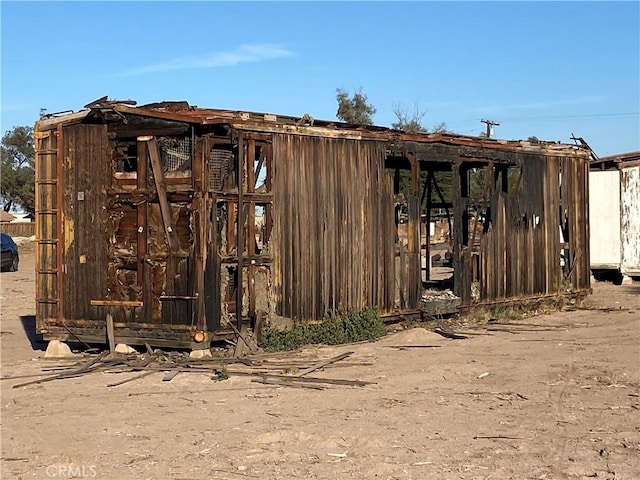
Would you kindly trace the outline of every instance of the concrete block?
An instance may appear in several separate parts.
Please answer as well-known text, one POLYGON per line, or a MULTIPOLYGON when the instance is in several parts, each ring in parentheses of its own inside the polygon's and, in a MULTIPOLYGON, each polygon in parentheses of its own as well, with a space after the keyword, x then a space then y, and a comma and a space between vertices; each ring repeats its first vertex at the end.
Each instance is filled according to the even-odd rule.
POLYGON ((57 358, 74 357, 75 355, 67 344, 61 341, 57 340, 51 340, 48 345, 45 353, 44 358, 57 358))
POLYGON ((117 344, 115 348, 115 352, 125 354, 138 354, 137 350, 126 344, 119 343, 121 344, 117 344))
POLYGON ((198 359, 212 357, 212 354, 210 349, 199 349, 197 350, 192 350, 189 355, 189 358, 194 359, 198 359))
POLYGON ((622 278, 621 285, 632 285, 633 283, 633 279, 632 277, 627 275, 623 275, 622 278))

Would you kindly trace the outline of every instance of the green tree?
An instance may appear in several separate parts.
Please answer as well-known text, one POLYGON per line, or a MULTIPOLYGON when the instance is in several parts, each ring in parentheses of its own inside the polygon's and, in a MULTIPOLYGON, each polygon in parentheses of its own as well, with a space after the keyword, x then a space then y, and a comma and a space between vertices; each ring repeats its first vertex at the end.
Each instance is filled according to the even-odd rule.
POLYGON ((27 212, 34 214, 35 210, 34 199, 34 147, 33 128, 26 126, 17 126, 3 135, 0 147, 0 198, 4 210, 8 211, 14 206, 19 205, 27 212))
POLYGON ((363 93, 361 88, 354 92, 352 96, 344 89, 338 88, 336 91, 336 99, 338 103, 336 117, 345 122, 353 124, 368 125, 373 125, 372 117, 377 111, 375 107, 371 104, 367 103, 367 95, 363 93))

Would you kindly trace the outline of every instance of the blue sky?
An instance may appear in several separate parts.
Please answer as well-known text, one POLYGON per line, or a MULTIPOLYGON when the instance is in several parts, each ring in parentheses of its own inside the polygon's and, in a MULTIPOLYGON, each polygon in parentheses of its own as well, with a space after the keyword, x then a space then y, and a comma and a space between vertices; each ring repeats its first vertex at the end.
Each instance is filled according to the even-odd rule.
POLYGON ((442 121, 456 133, 476 135, 485 128, 480 119, 496 120, 495 137, 517 139, 535 135, 541 139, 570 142, 571 133, 586 138, 599 156, 640 149, 640 2, 359 2, 349 3, 327 2, 13 2, 1 1, 2 46, 1 127, 3 132, 17 125, 33 125, 41 107, 51 112, 79 109, 96 98, 133 99, 141 104, 165 100, 186 100, 192 105, 295 115, 310 114, 317 119, 335 119, 336 108, 335 91, 339 86, 352 92, 361 87, 377 110, 374 123, 388 126, 394 121, 393 106, 398 103, 411 112, 416 104, 427 113, 422 123, 428 128, 442 121))

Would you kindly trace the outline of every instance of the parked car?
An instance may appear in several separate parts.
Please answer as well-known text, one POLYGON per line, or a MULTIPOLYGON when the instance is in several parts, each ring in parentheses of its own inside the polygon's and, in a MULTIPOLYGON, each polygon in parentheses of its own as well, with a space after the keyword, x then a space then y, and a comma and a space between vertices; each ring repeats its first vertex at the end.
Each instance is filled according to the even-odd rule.
POLYGON ((0 266, 2 270, 16 271, 18 270, 19 258, 18 247, 12 238, 12 237, 4 233, 0 233, 1 243, 1 247, 0 266))

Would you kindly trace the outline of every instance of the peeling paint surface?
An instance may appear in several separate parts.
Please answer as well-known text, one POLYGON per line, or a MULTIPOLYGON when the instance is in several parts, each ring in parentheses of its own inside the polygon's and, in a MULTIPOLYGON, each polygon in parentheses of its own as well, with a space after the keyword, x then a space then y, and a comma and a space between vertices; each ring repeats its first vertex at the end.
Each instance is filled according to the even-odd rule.
POLYGON ((640 274, 640 165, 628 168, 624 168, 621 172, 621 235, 622 250, 621 273, 635 276, 640 274))

